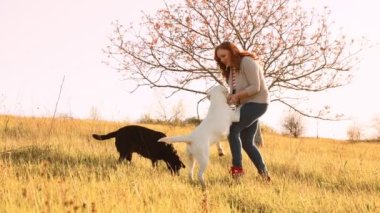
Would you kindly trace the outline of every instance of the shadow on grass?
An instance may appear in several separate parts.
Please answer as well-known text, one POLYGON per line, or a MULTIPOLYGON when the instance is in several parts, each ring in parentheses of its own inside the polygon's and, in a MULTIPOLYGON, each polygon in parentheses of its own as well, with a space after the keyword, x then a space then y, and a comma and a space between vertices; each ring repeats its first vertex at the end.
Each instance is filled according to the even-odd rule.
POLYGON ((78 166, 76 165, 93 166, 100 166, 105 164, 110 165, 114 165, 118 162, 112 157, 96 157, 83 155, 79 155, 75 157, 68 155, 50 147, 29 146, 28 147, 12 150, 6 152, 0 153, 0 158, 5 161, 10 161, 14 164, 37 163, 46 162, 54 164, 60 164, 78 166))
POLYGON ((30 146, 28 147, 12 150, 0 153, 0 159, 6 163, 10 163, 17 171, 16 173, 22 176, 27 173, 31 174, 38 173, 44 173, 50 176, 70 176, 77 175, 84 172, 92 172, 98 175, 103 176, 111 171, 114 171, 120 163, 113 157, 107 156, 96 157, 83 154, 77 154, 77 156, 72 156, 50 147, 30 146))

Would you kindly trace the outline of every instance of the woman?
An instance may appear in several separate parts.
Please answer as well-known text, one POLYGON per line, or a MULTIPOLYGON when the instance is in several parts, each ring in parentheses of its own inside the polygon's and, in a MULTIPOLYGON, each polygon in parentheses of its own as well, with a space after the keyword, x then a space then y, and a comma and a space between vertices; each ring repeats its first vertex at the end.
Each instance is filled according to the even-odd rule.
POLYGON ((230 132, 228 138, 232 156, 232 163, 231 172, 233 177, 238 177, 244 174, 242 163, 242 156, 241 147, 244 149, 257 169, 263 180, 270 181, 270 177, 262 157, 258 149, 253 143, 254 136, 256 132, 258 123, 258 118, 266 112, 269 102, 269 93, 264 80, 264 76, 262 70, 258 65, 256 61, 257 57, 253 54, 245 51, 240 51, 237 46, 230 42, 224 42, 215 48, 215 59, 222 72, 223 76, 229 84, 231 93, 228 97, 228 103, 232 105, 237 105, 240 109, 240 121, 233 123, 230 127, 230 132))

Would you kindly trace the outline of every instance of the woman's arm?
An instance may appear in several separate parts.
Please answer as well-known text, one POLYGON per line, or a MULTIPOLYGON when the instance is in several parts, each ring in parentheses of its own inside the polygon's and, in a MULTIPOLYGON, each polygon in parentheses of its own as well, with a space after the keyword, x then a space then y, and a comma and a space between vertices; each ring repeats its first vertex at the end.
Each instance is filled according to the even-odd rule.
POLYGON ((251 58, 247 57, 246 57, 244 58, 243 58, 241 70, 246 76, 249 86, 244 89, 247 94, 248 95, 244 97, 252 96, 260 91, 260 69, 255 60, 251 58))
POLYGON ((228 104, 239 104, 240 100, 248 97, 254 95, 260 91, 260 79, 259 75, 260 69, 257 64, 252 58, 246 57, 244 58, 243 59, 242 64, 240 72, 244 72, 244 74, 246 77, 248 82, 248 86, 244 89, 240 91, 239 90, 236 94, 232 94, 228 96, 228 104))

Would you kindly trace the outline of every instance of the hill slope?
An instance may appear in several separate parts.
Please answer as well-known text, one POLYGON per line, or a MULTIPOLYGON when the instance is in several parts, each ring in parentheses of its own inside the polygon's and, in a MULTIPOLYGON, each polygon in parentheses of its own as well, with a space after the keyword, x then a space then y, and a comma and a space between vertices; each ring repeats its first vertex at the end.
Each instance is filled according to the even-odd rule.
MULTIPOLYGON (((181 170, 179 176, 171 176, 161 161, 157 169, 153 169, 149 160, 135 154, 130 165, 117 163, 118 156, 112 140, 100 142, 92 139, 90 134, 108 132, 128 124, 122 123, 58 118, 53 121, 49 118, 29 118, 9 116, 0 116, 0 181, 3 185, 0 189, 0 212, 65 212, 69 211, 130 212, 296 212, 380 212, 380 144, 370 143, 349 143, 326 139, 295 139, 264 132, 265 145, 261 150, 273 180, 270 184, 262 182, 247 156, 243 155, 246 174, 239 182, 232 179, 228 173, 231 158, 227 142, 223 140, 226 156, 218 157, 216 147, 212 147, 211 162, 205 173, 208 189, 204 192, 197 182, 191 183, 187 177, 187 169, 181 170)), ((178 127, 172 126, 141 124, 172 135, 190 132, 193 126, 178 127)), ((174 144, 185 163, 185 144, 174 144)))

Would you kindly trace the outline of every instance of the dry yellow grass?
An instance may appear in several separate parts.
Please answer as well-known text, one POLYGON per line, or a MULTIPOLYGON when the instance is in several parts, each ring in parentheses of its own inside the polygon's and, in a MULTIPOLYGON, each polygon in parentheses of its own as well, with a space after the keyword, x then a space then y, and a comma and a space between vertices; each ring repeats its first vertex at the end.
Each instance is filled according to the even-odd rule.
MULTIPOLYGON (((156 170, 151 167, 150 161, 135 154, 131 165, 117 163, 118 156, 112 140, 100 142, 93 140, 90 136, 93 132, 104 133, 128 124, 123 123, 56 118, 53 123, 50 118, 28 118, 9 116, 0 116, 0 212, 187 212, 380 212, 380 144, 372 143, 350 143, 325 139, 294 139, 264 132, 265 145, 261 150, 272 176, 273 180, 270 184, 262 182, 245 154, 244 161, 246 175, 238 182, 229 177, 228 170, 230 163, 230 156, 227 141, 223 142, 227 156, 218 157, 216 147, 212 147, 211 162, 205 173, 208 187, 204 192, 197 182, 191 183, 187 177, 187 170, 181 170, 179 176, 171 176, 161 162, 156 170)), ((165 132, 169 135, 179 134, 192 130, 192 126, 181 127, 143 124, 148 127, 165 132)), ((185 159, 184 144, 174 144, 181 158, 185 159)))

